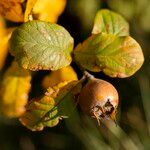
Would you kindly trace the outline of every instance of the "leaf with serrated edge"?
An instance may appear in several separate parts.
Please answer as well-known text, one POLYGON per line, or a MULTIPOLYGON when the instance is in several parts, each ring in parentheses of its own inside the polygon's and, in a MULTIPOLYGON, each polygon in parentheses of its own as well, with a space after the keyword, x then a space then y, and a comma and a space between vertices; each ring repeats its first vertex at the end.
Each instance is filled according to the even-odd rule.
POLYGON ((33 71, 38 70, 57 70, 64 67, 69 65, 70 64, 72 59, 71 57, 71 53, 73 49, 73 39, 68 32, 63 27, 56 24, 47 22, 39 21, 31 21, 25 23, 16 29, 13 33, 10 42, 10 52, 14 55, 20 66, 24 67, 22 68, 33 70, 33 71))
POLYGON ((97 34, 93 35, 86 40, 81 44, 80 44, 75 48, 74 55, 76 62, 82 66, 82 67, 91 71, 96 72, 102 71, 107 75, 111 77, 118 77, 123 78, 128 77, 132 75, 142 66, 144 59, 144 57, 140 46, 134 39, 129 36, 122 37, 118 37, 114 35, 106 34, 102 33, 104 34, 97 34))
POLYGON ((0 112, 4 115, 11 118, 14 117, 18 117, 22 115, 25 111, 25 106, 27 102, 28 98, 28 95, 31 85, 30 86, 31 77, 30 73, 28 71, 21 68, 20 68, 16 62, 13 62, 4 75, 1 85, 0 90, 0 112))
POLYGON ((35 100, 36 99, 31 100, 29 104, 26 106, 26 110, 27 110, 24 115, 20 118, 21 123, 28 128, 33 131, 39 131, 43 130, 44 127, 52 127, 57 125, 60 119, 68 117, 73 110, 74 106, 74 99, 75 94, 79 93, 80 88, 74 88, 77 86, 78 82, 79 81, 74 81, 70 82, 63 82, 53 87, 50 87, 47 91, 43 97, 43 98, 35 100))
POLYGON ((112 11, 105 9, 101 9, 103 10, 98 11, 98 13, 97 13, 95 18, 94 25, 92 33, 94 34, 103 33, 113 34, 119 36, 125 36, 129 35, 129 25, 127 21, 120 15, 112 11))
POLYGON ((0 14, 6 19, 11 20, 9 21, 19 22, 23 22, 23 18, 24 18, 23 14, 22 5, 21 7, 22 0, 0 0, 0 14))

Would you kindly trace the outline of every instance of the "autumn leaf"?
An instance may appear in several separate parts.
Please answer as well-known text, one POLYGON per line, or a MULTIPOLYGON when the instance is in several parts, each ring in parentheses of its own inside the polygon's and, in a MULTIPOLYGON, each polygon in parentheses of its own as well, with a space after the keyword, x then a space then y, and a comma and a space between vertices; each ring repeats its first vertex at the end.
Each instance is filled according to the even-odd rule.
POLYGON ((0 70, 1 70, 4 64, 6 57, 8 53, 8 41, 10 37, 10 35, 8 35, 4 36, 1 40, 0 38, 0 70))
POLYGON ((48 88, 47 92, 45 94, 41 99, 34 99, 30 101, 26 107, 26 111, 20 119, 21 123, 28 128, 33 131, 40 131, 44 129, 44 127, 52 127, 57 125, 62 118, 66 118, 71 115, 76 105, 75 104, 75 95, 79 93, 81 89, 81 88, 78 81, 73 81, 71 82, 63 82, 58 84, 58 85, 48 88))
POLYGON ((50 22, 57 22, 57 20, 59 16, 63 11, 66 5, 66 0, 27 0, 26 4, 26 8, 24 13, 23 6, 23 4, 24 0, 0 0, 0 15, 1 15, 6 19, 15 22, 24 22, 28 21, 29 17, 29 16, 31 13, 32 10, 32 14, 34 18, 35 19, 50 22))
POLYGON ((5 28, 5 23, 4 19, 0 16, 0 39, 2 39, 5 34, 5 30, 6 26, 5 28))
POLYGON ((2 69, 7 53, 7 43, 8 41, 6 37, 5 36, 6 32, 5 28, 5 24, 4 20, 0 15, 0 70, 2 69))
POLYGON ((14 29, 15 28, 7 28, 5 27, 5 23, 3 19, 3 18, 0 17, 0 70, 1 70, 4 64, 6 57, 8 53, 8 42, 11 36, 11 34, 14 29))
POLYGON ((42 83, 43 86, 46 90, 49 86, 50 87, 54 86, 61 82, 67 81, 67 82, 71 81, 70 82, 74 80, 78 80, 76 72, 75 72, 71 66, 66 66, 68 67, 65 67, 61 69, 54 71, 53 71, 48 75, 45 77, 42 83))
POLYGON ((33 9, 33 15, 35 18, 43 21, 52 22, 54 23, 58 21, 57 20, 59 16, 63 11, 65 7, 66 3, 66 0, 37 0, 37 1, 34 6, 33 9))
POLYGON ((37 70, 57 70, 64 67, 69 65, 72 62, 71 53, 73 49, 73 39, 68 32, 68 31, 63 28, 63 27, 53 23, 51 23, 40 21, 31 21, 23 24, 14 31, 11 38, 10 43, 10 52, 15 56, 17 61, 18 61, 19 65, 26 69, 29 69, 34 71, 37 70))
POLYGON ((0 112, 4 115, 8 117, 18 117, 24 113, 26 104, 28 99, 28 95, 30 88, 31 75, 30 74, 28 71, 21 68, 20 68, 16 62, 13 62, 12 64, 5 73, 1 83, 0 92, 0 112))
POLYGON ((27 0, 25 13, 24 14, 24 20, 25 22, 29 21, 29 17, 32 13, 33 15, 33 8, 35 4, 37 1, 38 0, 27 0))
POLYGON ((18 22, 23 22, 24 18, 22 7, 22 0, 0 0, 0 15, 1 15, 6 19, 7 19, 11 21, 18 22))
POLYGON ((144 59, 144 57, 140 46, 134 39, 129 36, 119 37, 111 34, 107 34, 103 33, 101 34, 97 34, 93 35, 86 40, 81 44, 80 44, 75 48, 74 55, 76 62, 82 66, 82 67, 91 71, 96 72, 102 71, 107 75, 111 77, 118 77, 122 78, 131 76, 132 75, 142 66, 144 59))
POLYGON ((127 21, 120 15, 112 11, 105 9, 101 9, 103 10, 98 11, 95 18, 94 25, 92 33, 94 34, 103 33, 113 34, 119 36, 125 36, 129 35, 129 25, 127 21))

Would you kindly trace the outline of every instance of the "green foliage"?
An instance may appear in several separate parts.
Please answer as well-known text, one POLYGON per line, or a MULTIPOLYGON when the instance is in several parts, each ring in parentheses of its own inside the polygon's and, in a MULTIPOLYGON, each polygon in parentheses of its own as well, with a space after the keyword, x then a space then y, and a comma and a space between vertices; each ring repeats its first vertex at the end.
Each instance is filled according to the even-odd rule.
MULTIPOLYGON (((0 150, 12 150, 23 149, 32 150, 36 149, 49 150, 64 150, 68 149, 75 150, 117 150, 121 149, 126 150, 150 150, 150 115, 149 111, 150 105, 150 83, 149 58, 150 4, 150 0, 68 0, 0 0, 0 95, 0 150), (52 71, 35 70, 31 71, 23 68, 13 61, 9 53, 9 41, 12 29, 19 28, 26 22, 32 23, 32 20, 39 20, 52 23, 57 21, 67 29, 75 40, 76 46, 80 41, 86 41, 78 45, 75 50, 70 52, 73 62, 69 65, 60 69, 52 71), (105 79, 112 84, 118 89, 119 97, 119 105, 116 96, 109 96, 113 94, 108 86, 104 89, 104 84, 100 84, 100 88, 95 84, 89 86, 83 96, 83 90, 91 80, 95 79, 93 75, 100 80, 105 79), (130 73, 131 74, 136 72, 136 65, 133 66, 134 58, 137 60, 137 68, 141 61, 142 66, 143 55, 137 43, 140 43, 145 55, 145 62, 142 68, 136 75, 129 78, 121 79, 112 79, 101 72, 105 70, 105 74, 118 76, 130 73), (88 117, 84 111, 85 104, 90 113, 92 109, 93 115, 88 117), (82 48, 89 53, 89 57, 82 53, 75 55, 76 51, 81 52, 82 48), (93 60, 103 65, 92 68, 93 60), (130 25, 131 36, 129 34, 129 27, 127 22, 123 17, 127 19, 130 25), (35 131, 43 131, 39 133, 28 131, 28 129, 35 131), (114 124, 112 115, 117 118, 114 124), (63 15, 59 16, 67 5, 63 15), (80 57, 80 61, 76 61, 76 56, 80 57), (117 74, 120 69, 123 74, 117 74), (80 82, 78 78, 82 80, 82 88, 80 82), (84 60, 88 61, 83 66, 84 60), (98 40, 103 36, 104 40, 98 40), (94 39, 88 43, 88 39, 94 39), (90 70, 91 76, 86 70, 90 70), (117 110, 117 116, 113 109, 117 110), (102 55, 107 56, 104 60, 102 55), (133 70, 128 67, 132 65, 133 70), (20 124, 19 119, 25 127, 20 124), (108 119, 103 119, 108 115, 108 119), (84 104, 80 103, 82 99, 84 104), (109 8, 104 10, 101 8, 109 8), (91 70, 87 68, 91 66, 91 70), (80 85, 79 89, 76 87, 80 85), (100 125, 97 124, 96 119, 100 125), (103 49, 106 44, 107 46, 103 49), (75 89, 79 92, 74 91, 75 89)), ((51 57, 50 53, 43 51, 41 57, 45 61, 44 55, 51 57)), ((22 48, 16 52, 18 58, 22 59, 18 52, 22 52, 22 48)), ((29 39, 34 33, 34 29, 33 32, 28 34, 29 39)), ((26 47, 32 46, 32 39, 28 46, 26 42, 26 47)), ((38 43, 40 47, 45 42, 41 41, 38 43)), ((19 44, 15 41, 15 48, 19 44)), ((52 36, 52 31, 48 33, 52 36)), ((37 45, 38 54, 39 50, 37 45)), ((55 38, 53 39, 55 44, 55 38)))
POLYGON ((102 71, 106 74, 112 77, 118 77, 122 78, 127 77, 132 75, 140 68, 143 63, 144 59, 141 48, 137 42, 129 36, 123 37, 118 37, 114 35, 102 33, 103 34, 99 34, 93 35, 86 40, 81 44, 78 45, 75 49, 74 54, 76 62, 80 64, 82 67, 94 72, 97 72, 102 71))
MULTIPOLYGON (((10 39, 10 53, 14 56, 20 67, 25 68, 24 72, 30 70, 34 71, 45 70, 55 71, 47 79, 43 78, 44 84, 43 82, 44 87, 48 88, 46 93, 40 98, 34 98, 28 102, 26 96, 23 104, 21 103, 22 93, 28 94, 29 90, 29 85, 25 93, 23 89, 27 86, 18 83, 20 82, 14 76, 8 80, 6 80, 12 72, 15 73, 21 69, 17 66, 14 66, 13 71, 8 71, 4 77, 4 82, 1 87, 6 86, 7 92, 2 92, 2 100, 6 103, 12 100, 14 105, 10 105, 10 109, 11 115, 6 116, 19 117, 22 124, 33 131, 40 131, 44 129, 44 127, 52 127, 57 125, 62 118, 69 117, 80 100, 82 84, 85 85, 89 78, 94 78, 94 76, 90 75, 86 70, 93 72, 98 72, 103 71, 107 76, 123 78, 133 75, 142 66, 144 59, 142 51, 140 46, 133 38, 129 36, 129 25, 123 17, 116 13, 106 9, 98 11, 98 12, 95 18, 92 35, 86 39, 83 43, 78 45, 73 52, 74 40, 66 29, 56 23, 45 22, 48 21, 40 12, 43 21, 37 20, 32 20, 35 14, 32 15, 33 6, 28 3, 25 18, 25 23, 15 29, 10 39), (73 69, 68 67, 72 63, 72 58, 83 72, 83 77, 78 82, 76 73, 73 69), (23 111, 16 115, 18 106, 23 107, 23 111), (13 85, 14 86, 13 93, 7 94, 13 85), (66 77, 62 77, 64 73, 66 77), (19 106, 15 104, 19 102, 19 106), (21 88, 21 92, 18 92, 21 88), (16 92, 17 91, 17 98, 16 96, 16 92)), ((116 113, 113 111, 114 107, 112 107, 114 102, 108 94, 108 98, 102 98, 103 93, 107 90, 97 92, 99 96, 97 97, 99 104, 96 103, 94 108, 99 109, 94 111, 99 112, 99 116, 94 115, 95 119, 99 119, 101 121, 105 120, 104 114, 104 107, 111 106, 112 109, 105 112, 109 112, 108 117, 114 120, 116 113)), ((44 8, 38 10, 42 13, 47 7, 46 3, 44 8)), ((88 105, 90 113, 93 109, 93 106, 88 105)), ((110 87, 106 86, 109 92, 105 92, 111 94, 110 87)), ((116 111, 118 104, 118 100, 116 102, 115 109, 116 111)), ((2 105, 2 110, 5 110, 5 106, 9 105, 2 105)), ((86 97, 82 98, 87 105, 86 97)), ((93 99, 89 97, 89 104, 93 99)), ((21 74, 18 78, 23 80, 21 74)), ((29 76, 28 82, 30 82, 31 76, 29 76)), ((47 8, 45 12, 50 12, 47 8)), ((86 90, 89 92, 90 87, 86 90)), ((98 88, 96 85, 94 88, 98 88)))
POLYGON ((111 77, 118 77, 123 78, 128 77, 134 74, 142 65, 144 61, 143 53, 142 52, 141 48, 137 42, 132 38, 129 36, 129 26, 125 19, 121 16, 120 15, 109 10, 104 9, 99 11, 96 15, 93 29, 92 33, 95 34, 91 36, 81 44, 80 44, 75 48, 74 53, 75 60, 81 67, 94 72, 98 72, 102 71, 107 75, 111 77))
POLYGON ((98 13, 97 13, 95 18, 94 25, 92 33, 95 34, 102 33, 102 32, 110 34, 113 34, 119 36, 125 36, 129 35, 129 26, 126 20, 120 15, 112 11, 105 9, 98 11, 98 13))
POLYGON ((11 51, 10 52, 15 56, 17 61, 18 61, 19 65, 26 69, 34 70, 57 70, 63 67, 68 66, 71 62, 71 52, 73 49, 73 40, 69 33, 62 27, 56 24, 49 23, 41 21, 32 21, 23 24, 14 31, 11 38, 10 47, 11 51))

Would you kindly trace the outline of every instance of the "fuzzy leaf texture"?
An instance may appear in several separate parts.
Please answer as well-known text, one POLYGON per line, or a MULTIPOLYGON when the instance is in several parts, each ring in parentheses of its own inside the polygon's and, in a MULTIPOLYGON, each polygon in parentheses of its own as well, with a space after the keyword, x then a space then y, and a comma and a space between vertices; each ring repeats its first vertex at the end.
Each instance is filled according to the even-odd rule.
POLYGON ((21 123, 28 128, 33 131, 40 131, 44 129, 44 127, 52 127, 57 125, 62 118, 64 118, 69 117, 75 108, 75 95, 79 93, 81 89, 80 88, 78 81, 74 81, 70 82, 64 82, 60 83, 57 85, 49 88, 45 94, 41 99, 34 99, 30 101, 26 107, 26 111, 24 114, 20 119, 21 123))
POLYGON ((44 78, 42 84, 45 89, 48 89, 46 88, 54 86, 56 85, 60 83, 60 82, 64 82, 65 81, 70 82, 74 80, 78 80, 77 75, 73 68, 70 66, 66 66, 68 67, 65 67, 55 71, 51 71, 51 73, 44 78))
POLYGON ((64 67, 69 65, 72 62, 71 53, 73 49, 73 39, 68 32, 63 27, 56 24, 47 22, 39 21, 31 21, 25 23, 16 29, 13 33, 10 42, 10 51, 12 55, 14 55, 19 65, 26 69, 29 69, 34 71, 39 70, 57 70, 64 67))
POLYGON ((113 34, 119 36, 125 36, 129 35, 129 25, 127 21, 120 15, 112 11, 105 9, 101 9, 103 10, 98 11, 95 18, 94 25, 92 33, 94 34, 103 33, 113 34))
POLYGON ((28 95, 31 85, 30 86, 31 77, 30 73, 28 71, 21 68, 20 68, 16 62, 13 62, 12 64, 5 73, 1 84, 0 91, 0 112, 4 115, 11 118, 14 117, 18 117, 22 115, 25 111, 25 106, 27 102, 28 98, 28 95))
POLYGON ((19 22, 23 22, 24 19, 22 7, 22 0, 0 0, 0 15, 1 15, 6 19, 11 20, 9 21, 19 22))
POLYGON ((102 33, 103 34, 97 34, 93 35, 86 40, 81 44, 80 44, 75 48, 74 55, 76 62, 82 66, 84 68, 91 71, 96 72, 102 71, 107 75, 111 77, 118 77, 123 78, 128 77, 132 75, 142 66, 144 59, 144 58, 140 45, 132 38, 130 36, 120 37, 114 35, 102 33))

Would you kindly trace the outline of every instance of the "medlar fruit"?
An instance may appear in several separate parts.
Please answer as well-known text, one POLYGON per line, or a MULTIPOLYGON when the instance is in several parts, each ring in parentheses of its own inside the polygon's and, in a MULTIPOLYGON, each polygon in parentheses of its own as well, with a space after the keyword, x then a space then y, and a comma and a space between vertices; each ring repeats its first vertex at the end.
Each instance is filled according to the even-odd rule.
POLYGON ((79 104, 81 108, 82 111, 86 114, 97 119, 98 123, 100 119, 106 119, 110 118, 114 120, 115 121, 116 110, 118 105, 119 99, 118 93, 114 86, 108 82, 100 79, 97 79, 93 78, 95 79, 90 79, 87 84, 83 87, 79 96, 79 104))

